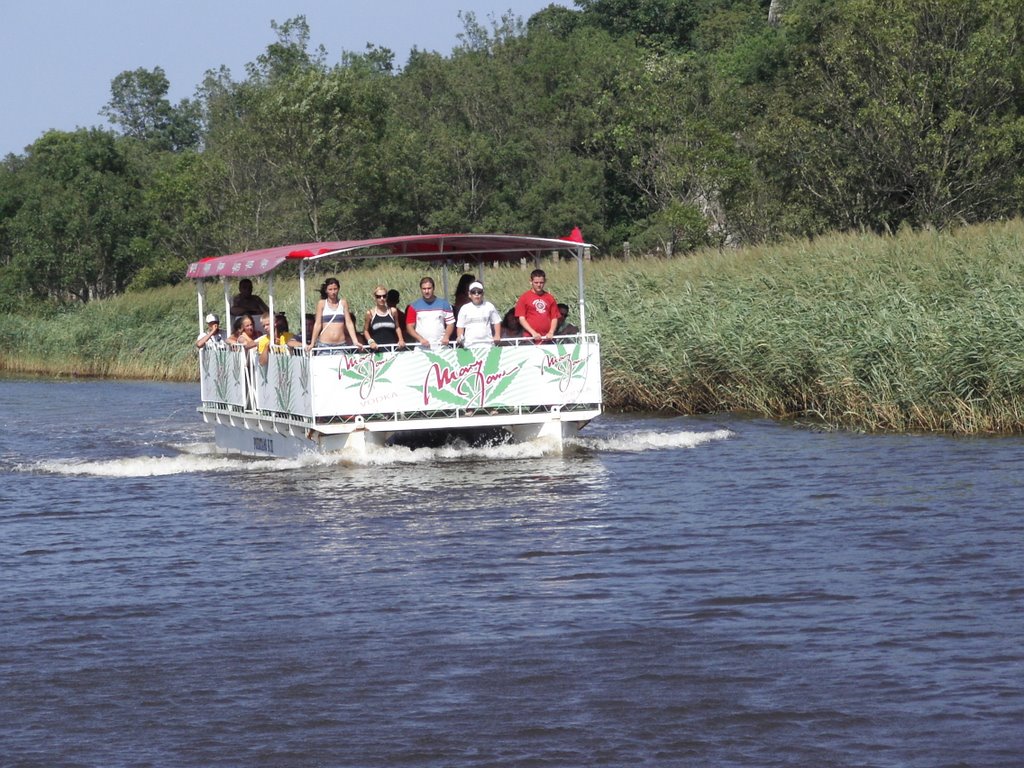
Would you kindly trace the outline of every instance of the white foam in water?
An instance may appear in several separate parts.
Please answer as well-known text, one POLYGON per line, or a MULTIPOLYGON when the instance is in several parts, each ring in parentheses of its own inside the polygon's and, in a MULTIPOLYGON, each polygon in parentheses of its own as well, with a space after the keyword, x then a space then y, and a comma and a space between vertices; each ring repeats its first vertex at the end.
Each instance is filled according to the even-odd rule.
MULTIPOLYGON (((250 471, 260 473, 291 470, 303 467, 342 464, 361 466, 382 466, 471 459, 500 460, 530 459, 542 457, 544 453, 542 446, 526 443, 507 443, 472 446, 462 442, 437 447, 413 449, 401 446, 391 446, 360 457, 340 457, 328 454, 308 454, 292 459, 257 459, 235 455, 220 454, 212 443, 181 444, 173 446, 181 454, 170 456, 151 456, 92 461, 73 459, 53 459, 17 467, 20 471, 41 472, 71 476, 123 477, 150 477, 203 472, 250 471)), ((729 438, 734 433, 725 429, 704 432, 661 432, 651 431, 624 433, 605 438, 581 437, 568 441, 568 446, 594 452, 609 451, 638 452, 679 448, 691 448, 710 442, 729 438)))
POLYGON ((584 437, 578 438, 575 442, 583 448, 596 451, 614 451, 637 452, 678 448, 691 448, 710 442, 727 439, 734 434, 726 428, 707 432, 658 432, 652 431, 623 433, 607 438, 594 438, 584 437))
MULTIPOLYGON (((341 457, 329 454, 307 454, 293 461, 303 466, 317 466, 341 464, 355 466, 384 466, 410 464, 420 465, 424 462, 485 459, 507 460, 537 458, 544 455, 542 448, 536 445, 511 443, 472 445, 459 441, 440 446, 413 448, 395 445, 372 451, 363 456, 351 455, 341 457)), ((278 467, 278 462, 274 461, 274 466, 278 467)))
MULTIPOLYGON (((215 454, 199 455, 182 454, 174 456, 121 458, 97 461, 84 461, 76 459, 60 459, 41 461, 31 465, 22 465, 18 468, 24 471, 32 471, 73 476, 118 477, 152 477, 206 471, 238 471, 239 467, 245 467, 247 463, 235 458, 215 454)), ((254 467, 259 465, 249 462, 254 467)))
POLYGON ((49 473, 70 476, 116 477, 149 477, 204 472, 249 471, 261 473, 292 470, 304 467, 342 464, 364 466, 383 466, 401 464, 418 464, 422 462, 473 459, 516 459, 540 457, 544 453, 539 447, 525 444, 508 444, 475 446, 459 443, 432 448, 411 449, 406 447, 392 446, 358 457, 311 453, 290 459, 258 458, 218 453, 213 443, 172 446, 183 453, 172 456, 122 458, 96 461, 85 461, 78 459, 55 459, 17 466, 20 471, 49 473))

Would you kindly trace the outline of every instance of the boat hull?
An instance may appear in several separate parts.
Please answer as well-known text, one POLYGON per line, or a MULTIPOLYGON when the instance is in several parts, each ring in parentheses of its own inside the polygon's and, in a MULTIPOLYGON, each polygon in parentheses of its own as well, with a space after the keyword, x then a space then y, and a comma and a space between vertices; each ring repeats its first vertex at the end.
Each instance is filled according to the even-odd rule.
POLYGON ((389 427, 379 424, 371 429, 365 425, 325 432, 287 420, 262 415, 225 412, 215 409, 200 409, 205 421, 213 426, 216 448, 222 452, 252 456, 293 458, 312 453, 332 454, 357 459, 395 443, 413 447, 434 446, 457 438, 470 443, 518 442, 539 445, 545 453, 562 454, 567 445, 590 420, 601 414, 599 409, 566 413, 536 414, 511 424, 508 416, 475 415, 432 420, 418 423, 396 423, 389 427))

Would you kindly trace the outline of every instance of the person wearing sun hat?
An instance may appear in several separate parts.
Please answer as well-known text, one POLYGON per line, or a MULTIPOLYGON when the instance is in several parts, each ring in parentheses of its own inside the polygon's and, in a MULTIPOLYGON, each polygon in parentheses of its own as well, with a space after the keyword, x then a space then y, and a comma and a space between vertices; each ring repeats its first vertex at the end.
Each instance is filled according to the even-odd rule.
POLYGON ((474 281, 468 287, 469 302, 461 307, 456 324, 457 341, 464 346, 491 346, 501 339, 501 316, 491 302, 484 299, 484 286, 478 281, 474 281))
POLYGON ((212 348, 222 349, 227 347, 227 336, 220 326, 219 317, 215 314, 211 313, 206 316, 207 332, 199 335, 195 343, 196 348, 202 349, 208 345, 212 348))

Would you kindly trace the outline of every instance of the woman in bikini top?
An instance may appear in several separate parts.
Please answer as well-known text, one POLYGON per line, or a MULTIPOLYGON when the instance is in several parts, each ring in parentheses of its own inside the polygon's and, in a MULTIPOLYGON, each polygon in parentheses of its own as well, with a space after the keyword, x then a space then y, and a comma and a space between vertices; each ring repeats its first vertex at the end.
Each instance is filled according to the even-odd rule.
POLYGON ((349 314, 347 302, 339 296, 340 282, 334 277, 327 279, 321 287, 321 299, 318 303, 312 335, 309 340, 308 349, 318 345, 334 345, 355 344, 361 351, 364 347, 358 340, 349 314))

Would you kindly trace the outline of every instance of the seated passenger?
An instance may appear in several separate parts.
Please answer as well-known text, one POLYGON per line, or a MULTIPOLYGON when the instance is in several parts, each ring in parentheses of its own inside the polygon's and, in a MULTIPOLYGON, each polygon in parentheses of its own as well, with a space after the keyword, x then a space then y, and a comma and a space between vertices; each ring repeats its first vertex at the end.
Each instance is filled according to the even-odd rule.
POLYGON ((301 348, 301 341, 289 331, 287 318, 284 313, 275 313, 274 330, 278 336, 273 346, 270 340, 270 321, 269 314, 264 314, 262 319, 267 332, 259 337, 256 341, 257 350, 260 364, 265 366, 268 361, 270 349, 274 346, 285 346, 293 348, 301 348))
POLYGON ((247 350, 256 346, 255 339, 256 334, 254 322, 249 315, 242 315, 234 320, 233 332, 227 339, 228 344, 240 346, 247 350))
POLYGON ((227 345, 227 335, 220 327, 219 317, 215 314, 211 313, 206 316, 207 332, 199 335, 195 343, 196 348, 202 349, 208 346, 212 349, 225 349, 227 345))
POLYGON ((560 314, 560 318, 555 333, 556 336, 565 335, 575 335, 579 334, 579 328, 575 325, 568 322, 568 318, 569 308, 567 304, 559 303, 557 306, 560 314))
POLYGON ((469 291, 469 287, 473 282, 478 282, 473 274, 469 273, 462 274, 456 287, 453 302, 453 312, 457 321, 461 307, 470 302, 469 291))
POLYGON ((239 283, 239 293, 233 297, 230 311, 232 318, 239 316, 246 315, 256 318, 269 311, 268 305, 257 295, 253 294, 253 282, 247 278, 243 278, 239 283))
MULTIPOLYGON (((514 339, 521 338, 522 330, 517 317, 515 315, 515 306, 507 311, 502 320, 501 327, 501 339, 514 339)), ((512 342, 507 343, 512 344, 512 342)))
POLYGON ((387 293, 387 298, 386 302, 388 307, 396 310, 399 323, 402 329, 404 335, 406 335, 405 318, 405 312, 398 309, 400 302, 400 294, 398 290, 394 289, 390 289, 387 293))

